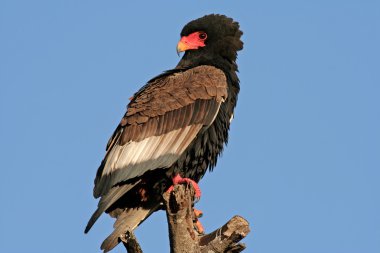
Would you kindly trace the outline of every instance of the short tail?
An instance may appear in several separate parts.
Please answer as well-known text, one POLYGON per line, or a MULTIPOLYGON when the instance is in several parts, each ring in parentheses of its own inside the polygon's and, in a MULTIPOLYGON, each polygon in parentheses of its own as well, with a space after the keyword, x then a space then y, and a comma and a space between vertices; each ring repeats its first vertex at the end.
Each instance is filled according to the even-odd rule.
POLYGON ((149 207, 141 208, 143 207, 136 208, 126 209, 118 216, 116 221, 114 225, 114 231, 102 242, 101 248, 104 252, 108 252, 117 246, 120 241, 120 236, 125 233, 129 230, 132 231, 141 223, 146 219, 154 212, 159 209, 160 205, 161 204, 157 203, 149 207))
POLYGON ((112 188, 109 192, 100 199, 97 210, 94 212, 87 225, 84 232, 87 233, 91 228, 99 217, 104 212, 113 204, 126 193, 133 188, 136 184, 140 182, 140 180, 137 181, 131 184, 126 184, 112 188))

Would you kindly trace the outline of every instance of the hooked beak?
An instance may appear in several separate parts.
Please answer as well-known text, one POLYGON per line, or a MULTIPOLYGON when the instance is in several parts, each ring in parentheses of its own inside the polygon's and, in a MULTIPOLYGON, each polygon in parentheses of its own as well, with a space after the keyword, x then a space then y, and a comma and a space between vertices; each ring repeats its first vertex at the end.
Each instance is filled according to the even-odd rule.
POLYGON ((200 39, 199 36, 200 32, 196 32, 186 36, 182 36, 180 40, 177 45, 177 53, 179 56, 179 53, 184 51, 191 50, 195 50, 199 48, 199 47, 203 47, 205 46, 204 39, 200 39))
POLYGON ((180 52, 186 51, 186 50, 190 49, 190 48, 187 43, 184 42, 183 38, 178 42, 176 50, 177 51, 177 55, 180 56, 180 52))

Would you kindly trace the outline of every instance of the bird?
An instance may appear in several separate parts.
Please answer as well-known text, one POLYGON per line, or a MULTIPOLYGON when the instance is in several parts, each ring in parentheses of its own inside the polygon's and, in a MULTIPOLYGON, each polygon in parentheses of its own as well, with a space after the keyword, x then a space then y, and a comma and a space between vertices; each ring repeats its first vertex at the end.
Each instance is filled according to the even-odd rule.
POLYGON ((102 242, 101 249, 105 252, 112 250, 120 241, 119 236, 129 230, 134 230, 154 212, 162 209, 162 193, 172 189, 172 185, 180 183, 190 183, 194 186, 196 198, 200 198, 201 194, 198 183, 208 170, 213 171, 218 159, 228 141, 228 134, 236 105, 240 88, 237 62, 237 52, 243 49, 242 33, 239 23, 231 18, 220 14, 209 14, 186 23, 182 30, 177 47, 177 53, 184 53, 176 67, 160 74, 149 81, 131 97, 126 112, 107 143, 105 156, 96 172, 93 194, 95 198, 100 198, 97 209, 88 222, 85 233, 89 231, 99 217, 104 212, 115 218, 114 231, 102 242))

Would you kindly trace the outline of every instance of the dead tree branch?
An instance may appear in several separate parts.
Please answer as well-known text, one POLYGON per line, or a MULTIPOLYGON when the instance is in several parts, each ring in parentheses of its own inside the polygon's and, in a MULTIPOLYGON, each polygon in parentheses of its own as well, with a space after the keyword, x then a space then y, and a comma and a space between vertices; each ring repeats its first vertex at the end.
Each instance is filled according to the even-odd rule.
POLYGON ((128 253, 143 253, 141 248, 133 232, 131 231, 127 231, 125 235, 121 236, 120 238, 128 253))
POLYGON ((206 235, 199 238, 199 244, 201 248, 201 253, 208 253, 212 252, 219 253, 223 252, 232 253, 237 253, 242 251, 246 248, 245 244, 238 242, 241 240, 250 232, 249 223, 245 219, 240 216, 235 216, 228 221, 225 225, 211 233, 206 235))
POLYGON ((198 243, 198 235, 193 227, 193 209, 192 207, 194 192, 192 187, 184 185, 176 185, 171 193, 165 193, 163 197, 166 207, 166 212, 168 221, 169 229, 169 233, 171 253, 200 253, 200 247, 198 243))
MULTIPOLYGON (((194 223, 197 219, 195 216, 193 208, 194 194, 193 188, 189 185, 184 185, 180 184, 175 186, 171 193, 164 193, 163 197, 168 221, 171 253, 240 253, 246 248, 245 244, 239 242, 250 232, 249 223, 245 219, 240 216, 235 216, 224 225, 218 229, 206 235, 201 235, 198 233, 194 223)), ((142 253, 141 248, 133 232, 128 231, 125 235, 120 238, 124 245, 128 253, 142 253)))
POLYGON ((198 234, 193 222, 195 219, 192 205, 194 193, 192 187, 184 185, 176 185, 171 193, 164 193, 164 199, 168 221, 171 253, 237 253, 243 251, 245 247, 244 243, 239 243, 250 231, 248 222, 243 218, 239 216, 235 216, 220 228, 209 234, 202 236, 198 234))

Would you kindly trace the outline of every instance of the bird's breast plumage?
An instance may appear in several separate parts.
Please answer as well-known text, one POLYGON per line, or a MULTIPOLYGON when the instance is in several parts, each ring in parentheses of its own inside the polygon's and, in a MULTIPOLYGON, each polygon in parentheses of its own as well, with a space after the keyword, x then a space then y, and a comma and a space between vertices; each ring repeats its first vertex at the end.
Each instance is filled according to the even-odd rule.
POLYGON ((228 141, 228 133, 235 106, 236 106, 237 96, 239 89, 237 85, 229 85, 228 99, 222 103, 218 112, 212 124, 204 130, 200 132, 184 153, 172 167, 170 171, 172 175, 180 173, 184 177, 191 178, 196 181, 199 181, 204 175, 208 169, 212 170, 216 165, 219 155, 222 153, 224 146, 228 141))

